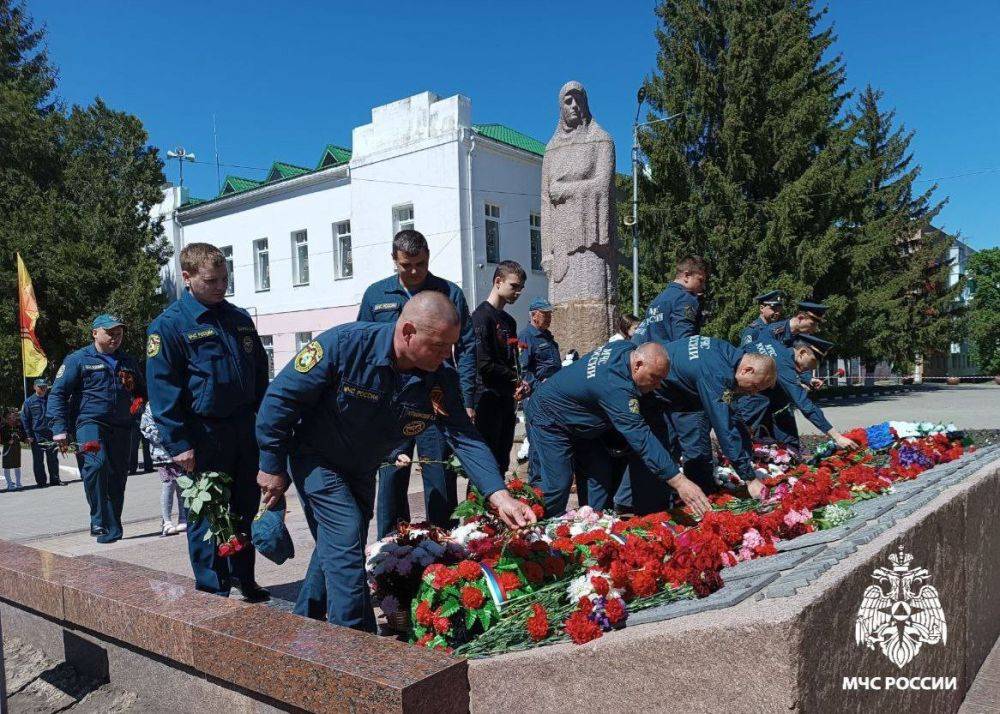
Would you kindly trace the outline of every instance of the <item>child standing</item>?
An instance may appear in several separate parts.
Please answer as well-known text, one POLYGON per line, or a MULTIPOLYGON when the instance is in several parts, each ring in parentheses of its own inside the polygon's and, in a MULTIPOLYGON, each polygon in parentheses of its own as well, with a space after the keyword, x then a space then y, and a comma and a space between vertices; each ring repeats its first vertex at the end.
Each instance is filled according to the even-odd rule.
POLYGON ((176 482, 177 477, 183 474, 182 470, 174 463, 162 444, 149 404, 147 402, 140 421, 140 431, 150 445, 152 461, 162 482, 161 495, 161 536, 173 535, 187 530, 186 512, 181 501, 180 490, 176 482), (175 499, 178 507, 178 523, 175 527, 172 521, 172 510, 175 499))
POLYGON ((18 411, 9 411, 4 416, 3 422, 0 426, 0 447, 2 447, 2 466, 7 491, 16 491, 21 489, 21 445, 27 438, 19 419, 18 411))

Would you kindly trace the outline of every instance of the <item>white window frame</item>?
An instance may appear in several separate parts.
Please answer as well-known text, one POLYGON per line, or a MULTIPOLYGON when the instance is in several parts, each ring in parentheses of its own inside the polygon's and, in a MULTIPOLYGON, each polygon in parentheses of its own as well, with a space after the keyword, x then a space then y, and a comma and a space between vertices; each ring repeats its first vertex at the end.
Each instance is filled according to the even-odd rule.
POLYGON ((255 290, 257 292, 265 292, 270 290, 270 276, 269 243, 268 238, 264 237, 253 241, 255 290))
POLYGON ((311 331, 295 332, 296 354, 297 354, 308 344, 313 340, 313 332, 311 331))
POLYGON ((234 295, 235 289, 235 278, 234 269, 233 250, 232 246, 220 246, 220 250, 224 256, 227 273, 227 290, 225 294, 227 297, 234 295))
POLYGON ((500 205, 486 201, 484 204, 484 226, 485 254, 486 262, 492 264, 497 264, 502 261, 501 252, 501 231, 500 227, 502 210, 500 205), (496 236, 496 249, 495 260, 491 260, 489 245, 489 232, 491 223, 495 226, 496 236))
POLYGON ((406 203, 393 206, 392 209, 393 233, 393 237, 402 230, 411 229, 415 229, 415 213, 413 203, 406 203))
POLYGON ((353 259, 351 225, 350 220, 345 220, 333 224, 334 279, 339 280, 349 279, 353 277, 353 259), (346 270, 343 258, 343 244, 346 238, 348 251, 351 256, 349 263, 346 270))
POLYGON ((529 214, 529 261, 531 266, 531 270, 535 272, 543 272, 541 265, 542 251, 541 217, 540 213, 533 212, 529 214), (537 242, 538 266, 535 265, 535 253, 534 249, 537 242))
POLYGON ((310 284, 309 267, 308 232, 306 229, 291 232, 290 241, 292 256, 292 282, 294 287, 306 286, 310 284), (305 251, 304 262, 300 254, 300 248, 304 247, 305 251))
POLYGON ((262 344, 266 353, 268 366, 268 375, 269 381, 274 379, 275 374, 274 357, 274 352, 273 335, 259 335, 262 344))

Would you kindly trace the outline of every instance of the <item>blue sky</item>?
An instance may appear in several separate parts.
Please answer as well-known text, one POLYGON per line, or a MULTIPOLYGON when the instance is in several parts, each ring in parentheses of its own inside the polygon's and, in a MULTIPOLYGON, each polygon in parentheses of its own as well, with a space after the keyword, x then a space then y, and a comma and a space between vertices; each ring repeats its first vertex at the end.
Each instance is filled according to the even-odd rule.
MULTIPOLYGON (((445 97, 459 92, 472 98, 474 122, 502 122, 546 142, 555 126, 557 89, 571 77, 586 85, 596 119, 617 139, 619 167, 627 166, 636 87, 655 64, 653 0, 550 2, 510 0, 501 3, 415 2, 273 1, 151 3, 122 0, 35 0, 28 5, 36 20, 47 25, 49 51, 60 72, 59 95, 69 103, 88 103, 96 96, 143 119, 152 143, 164 150, 181 144, 206 163, 185 166, 185 182, 196 196, 209 197, 217 192, 211 117, 216 113, 221 162, 264 169, 276 159, 314 167, 326 143, 350 145, 351 129, 370 120, 370 107, 427 90, 445 97)), ((833 23, 847 68, 849 87, 877 86, 908 128, 916 130, 913 149, 926 179, 940 178, 937 196, 951 199, 936 223, 980 248, 1000 245, 1000 42, 996 36, 1000 6, 995 0, 964 0, 958 4, 919 0, 839 0, 831 3, 827 20, 833 23)), ((223 165, 222 172, 261 177, 264 171, 223 165)), ((175 161, 167 169, 168 179, 178 180, 175 161)))

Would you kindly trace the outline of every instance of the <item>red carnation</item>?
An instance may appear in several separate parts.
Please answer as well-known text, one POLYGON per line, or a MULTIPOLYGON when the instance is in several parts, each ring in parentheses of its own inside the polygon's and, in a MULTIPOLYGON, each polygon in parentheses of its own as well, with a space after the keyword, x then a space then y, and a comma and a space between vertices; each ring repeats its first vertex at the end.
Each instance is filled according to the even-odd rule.
POLYGON ((510 592, 520 589, 524 585, 517 574, 509 571, 505 571, 498 574, 497 579, 501 589, 505 595, 510 592))
POLYGON ((555 531, 557 538, 571 538, 571 530, 567 524, 560 524, 555 531))
POLYGON ((507 344, 511 346, 517 346, 519 342, 519 341, 516 337, 512 337, 507 339, 507 344))
POLYGON ((518 349, 523 350, 524 350, 528 349, 529 345, 525 342, 521 341, 518 341, 517 344, 518 349))
POLYGON ((485 602, 485 597, 481 590, 472 586, 465 586, 461 592, 461 601, 464 607, 471 610, 477 610, 481 608, 485 602))
POLYGON ((507 484, 508 490, 520 490, 524 488, 524 482, 517 478, 515 478, 510 480, 507 484))
POLYGON ((522 566, 522 571, 528 582, 534 585, 541 583, 544 579, 545 573, 543 567, 538 563, 531 561, 527 561, 522 566))
POLYGON ((440 590, 454 584, 459 581, 460 577, 459 573, 454 569, 443 567, 434 574, 432 585, 433 589, 440 590))
POLYGON ((219 545, 217 550, 219 557, 228 557, 232 555, 234 551, 230 543, 226 542, 219 545))
POLYGON ((543 519, 545 513, 544 509, 541 505, 537 504, 532 504, 531 509, 537 519, 543 519))
POLYGON ((536 486, 532 488, 532 490, 538 499, 543 499, 543 493, 542 489, 536 486))
POLYGON ((101 445, 100 441, 96 440, 86 441, 80 448, 81 453, 98 453, 101 449, 101 445))
POLYGON ((440 634, 445 634, 451 629, 451 623, 449 619, 445 617, 436 617, 433 621, 434 630, 440 634))
POLYGON ((626 609, 623 602, 620 598, 612 598, 606 602, 604 610, 609 621, 612 625, 616 625, 624 619, 626 615, 626 609))
POLYGON ((479 565, 473 561, 469 560, 462 560, 457 566, 457 571, 460 577, 469 581, 475 581, 482 575, 482 571, 479 565))
POLYGON ((646 597, 655 594, 657 590, 657 586, 655 578, 649 573, 645 571, 637 571, 629 574, 629 582, 632 590, 638 597, 646 597))
POLYGON ((555 556, 546 558, 544 566, 547 573, 556 577, 557 578, 561 578, 564 573, 566 565, 564 560, 562 558, 555 556))
POLYGON ((564 622, 564 628, 566 632, 576 644, 582 644, 601 637, 603 633, 599 625, 590 620, 586 614, 580 611, 576 611, 564 622))
POLYGON ((549 624, 546 611, 542 605, 538 603, 533 603, 533 614, 529 616, 526 622, 526 628, 532 640, 537 642, 545 638, 549 632, 549 624))
POLYGON ((589 616, 593 611, 593 603, 589 597, 581 597, 578 604, 579 610, 585 614, 589 616))
POLYGON ((417 623, 422 626, 427 627, 433 625, 434 618, 434 614, 429 602, 426 600, 421 600, 417 607, 415 612, 417 623))
POLYGON ((591 583, 596 593, 601 596, 607 596, 611 590, 607 579, 603 577, 591 577, 591 583))
POLYGON ((433 633, 428 632, 414 643, 418 646, 425 647, 434 637, 433 633))

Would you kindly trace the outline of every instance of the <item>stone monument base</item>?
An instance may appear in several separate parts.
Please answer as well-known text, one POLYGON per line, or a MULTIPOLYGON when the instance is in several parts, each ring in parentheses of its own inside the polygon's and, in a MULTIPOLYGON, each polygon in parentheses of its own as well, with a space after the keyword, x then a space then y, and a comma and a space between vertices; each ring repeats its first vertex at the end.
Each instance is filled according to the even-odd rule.
POLYGON ((554 306, 550 329, 564 356, 570 349, 575 349, 582 355, 606 343, 611 335, 614 308, 605 301, 593 300, 574 300, 554 306))

